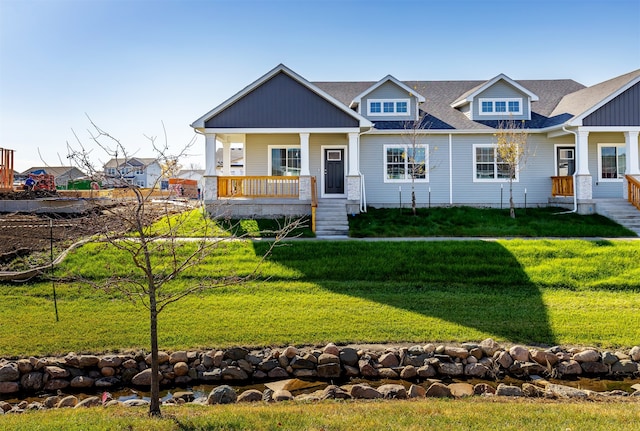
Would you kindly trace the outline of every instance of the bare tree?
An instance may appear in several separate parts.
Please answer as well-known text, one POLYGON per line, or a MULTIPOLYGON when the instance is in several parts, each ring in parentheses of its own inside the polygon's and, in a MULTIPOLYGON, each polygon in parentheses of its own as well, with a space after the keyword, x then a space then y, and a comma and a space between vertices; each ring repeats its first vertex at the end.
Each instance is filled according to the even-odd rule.
POLYGON ((528 133, 524 126, 524 121, 518 122, 512 119, 505 121, 501 121, 495 134, 496 140, 496 148, 498 171, 498 175, 504 178, 508 178, 509 186, 510 217, 515 219, 515 206, 513 198, 513 182, 516 178, 519 172, 525 167, 530 151, 528 144, 528 133))
MULTIPOLYGON (((116 216, 122 229, 116 231, 105 229, 100 235, 107 246, 116 248, 129 257, 132 265, 131 274, 126 276, 113 276, 98 282, 86 280, 97 288, 105 290, 117 290, 148 310, 151 360, 151 397, 149 415, 161 416, 159 393, 160 377, 158 355, 158 316, 168 306, 191 294, 212 288, 243 283, 256 275, 257 266, 251 274, 240 276, 229 274, 212 279, 201 279, 181 287, 173 283, 181 274, 199 264, 229 239, 215 237, 205 210, 201 208, 204 219, 197 239, 188 241, 181 237, 188 215, 184 210, 184 206, 176 207, 167 196, 159 202, 152 198, 157 191, 155 184, 146 189, 138 188, 125 178, 126 171, 116 168, 116 174, 109 179, 131 197, 122 199, 115 206, 101 207, 101 211, 116 216), (151 223, 159 218, 166 220, 166 226, 158 231, 151 228, 151 223)), ((125 166, 130 154, 121 142, 97 126, 91 120, 90 141, 116 162, 118 166, 125 166)), ((174 172, 179 166, 179 161, 194 142, 188 144, 177 154, 169 154, 165 132, 165 143, 159 146, 155 137, 147 137, 160 165, 166 167, 167 172, 174 172)), ((76 147, 69 146, 69 158, 97 180, 104 179, 104 172, 94 167, 89 152, 76 135, 76 147)), ((294 228, 298 226, 299 222, 285 223, 276 236, 267 253, 294 228)))
POLYGON ((405 156, 407 163, 407 169, 411 179, 411 205, 413 216, 417 215, 417 206, 415 188, 416 179, 425 179, 430 169, 428 165, 430 152, 427 151, 426 138, 426 131, 430 125, 427 114, 420 110, 417 120, 409 121, 405 121, 405 131, 404 136, 408 142, 408 150, 405 156))

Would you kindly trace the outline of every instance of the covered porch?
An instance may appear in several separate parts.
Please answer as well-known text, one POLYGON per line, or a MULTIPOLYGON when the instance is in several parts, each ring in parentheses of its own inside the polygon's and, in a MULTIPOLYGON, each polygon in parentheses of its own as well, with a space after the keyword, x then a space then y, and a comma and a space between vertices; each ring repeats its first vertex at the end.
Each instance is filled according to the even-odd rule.
POLYGON ((570 168, 567 173, 566 162, 563 171, 560 153, 556 153, 556 174, 564 173, 564 175, 556 175, 551 177, 551 191, 552 199, 565 198, 571 198, 575 200, 578 206, 587 205, 595 199, 612 198, 624 198, 640 210, 640 160, 639 141, 640 127, 578 127, 572 130, 564 130, 575 135, 574 155, 569 164, 570 168))
POLYGON ((224 204, 226 211, 245 216, 258 216, 299 215, 309 214, 317 198, 333 198, 347 200, 350 210, 358 211, 361 196, 360 177, 358 166, 359 130, 332 130, 284 133, 280 130, 258 133, 216 133, 205 131, 205 152, 207 169, 204 176, 205 183, 204 202, 211 207, 224 204), (230 148, 241 143, 245 153, 245 176, 230 175, 230 148), (209 168, 221 165, 217 159, 218 147, 222 147, 222 175, 209 168), (234 211, 231 206, 237 207, 234 211))

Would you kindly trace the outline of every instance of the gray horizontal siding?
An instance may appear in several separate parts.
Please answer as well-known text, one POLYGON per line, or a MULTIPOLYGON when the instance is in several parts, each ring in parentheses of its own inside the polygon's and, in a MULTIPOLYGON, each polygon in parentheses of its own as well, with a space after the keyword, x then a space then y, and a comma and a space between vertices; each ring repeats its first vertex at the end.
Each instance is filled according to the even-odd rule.
POLYGON ((583 125, 588 126, 640 126, 640 83, 637 83, 591 114, 584 118, 583 125))
POLYGON ((284 73, 279 73, 216 115, 205 122, 205 127, 210 128, 351 128, 359 126, 359 121, 284 73))
MULTIPOLYGON (((403 205, 410 205, 412 181, 385 183, 384 152, 384 144, 410 144, 408 137, 398 136, 371 136, 363 135, 361 139, 360 152, 360 171, 364 175, 367 199, 369 206, 382 207, 398 206, 400 198, 399 188, 401 188, 403 205)), ((420 207, 428 204, 428 190, 431 186, 431 201, 433 205, 445 205, 449 203, 448 147, 448 135, 438 135, 436 136, 427 136, 425 140, 419 142, 429 145, 429 182, 415 182, 416 199, 420 207)))
MULTIPOLYGON (((474 156, 473 144, 490 144, 494 142, 493 135, 452 135, 453 205, 500 206, 502 185, 502 204, 507 207, 509 198, 509 182, 474 182, 473 173, 474 156)), ((555 176, 555 145, 570 145, 574 143, 572 135, 548 140, 545 135, 529 135, 528 141, 530 150, 530 155, 524 167, 519 174, 519 181, 512 184, 515 204, 523 207, 526 193, 527 205, 546 205, 551 194, 551 176, 555 176)), ((363 135, 361 143, 361 154, 360 169, 365 178, 367 201, 369 205, 380 207, 393 207, 399 205, 399 185, 402 189, 402 199, 404 207, 410 205, 411 182, 401 183, 384 183, 384 144, 408 142, 400 136, 369 136, 363 135)), ((418 206, 424 206, 428 201, 428 188, 431 187, 431 205, 449 205, 449 146, 448 135, 433 135, 425 137, 430 151, 430 183, 415 183, 418 206)))

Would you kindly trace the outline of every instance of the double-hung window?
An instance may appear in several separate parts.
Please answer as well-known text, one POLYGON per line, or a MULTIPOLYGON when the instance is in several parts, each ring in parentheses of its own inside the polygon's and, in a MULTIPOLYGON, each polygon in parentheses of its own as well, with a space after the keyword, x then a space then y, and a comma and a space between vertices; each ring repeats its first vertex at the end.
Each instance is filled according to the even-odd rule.
POLYGON ((396 144, 384 145, 384 155, 385 159, 384 170, 384 182, 407 182, 412 180, 412 178, 416 181, 425 182, 429 182, 428 171, 428 145, 396 144))
MULTIPOLYGON (((478 144, 473 146, 474 158, 474 182, 491 181, 505 181, 509 180, 509 165, 501 160, 498 154, 496 145, 480 145, 478 144)), ((517 168, 514 181, 518 181, 517 174, 517 168)))
POLYGON ((299 176, 301 168, 301 152, 300 147, 282 147, 270 146, 269 160, 270 168, 270 175, 275 176, 299 176))
POLYGON ((409 99, 369 99, 368 104, 367 115, 372 116, 401 116, 409 114, 409 99))
POLYGON ((598 144, 598 163, 599 179, 602 181, 619 181, 624 177, 626 168, 626 149, 624 144, 598 144))
POLYGON ((522 115, 522 99, 518 98, 479 98, 480 115, 494 115, 498 116, 517 115, 522 115))

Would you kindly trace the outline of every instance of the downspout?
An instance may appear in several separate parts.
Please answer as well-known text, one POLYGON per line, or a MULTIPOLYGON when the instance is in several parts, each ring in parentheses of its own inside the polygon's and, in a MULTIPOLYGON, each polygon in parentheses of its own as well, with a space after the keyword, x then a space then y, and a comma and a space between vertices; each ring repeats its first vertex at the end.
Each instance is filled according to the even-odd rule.
MULTIPOLYGON (((554 214, 558 215, 570 213, 577 213, 578 208, 577 207, 577 189, 576 187, 577 183, 576 178, 577 168, 578 167, 574 168, 573 181, 573 192, 574 190, 573 196, 574 206, 573 210, 556 213, 554 214)), ((562 125, 562 130, 566 132, 574 135, 574 141, 576 152, 576 162, 578 157, 578 152, 577 133, 573 131, 566 128, 566 125, 562 125)))
POLYGON ((449 133, 449 205, 453 205, 453 182, 452 165, 453 167, 452 160, 452 135, 453 134, 449 133))
POLYGON ((360 137, 373 131, 373 126, 370 129, 364 132, 359 132, 358 149, 358 157, 357 164, 358 174, 360 177, 361 185, 360 208, 360 212, 366 213, 367 211, 366 193, 364 176, 360 170, 361 148, 361 142, 360 137))

